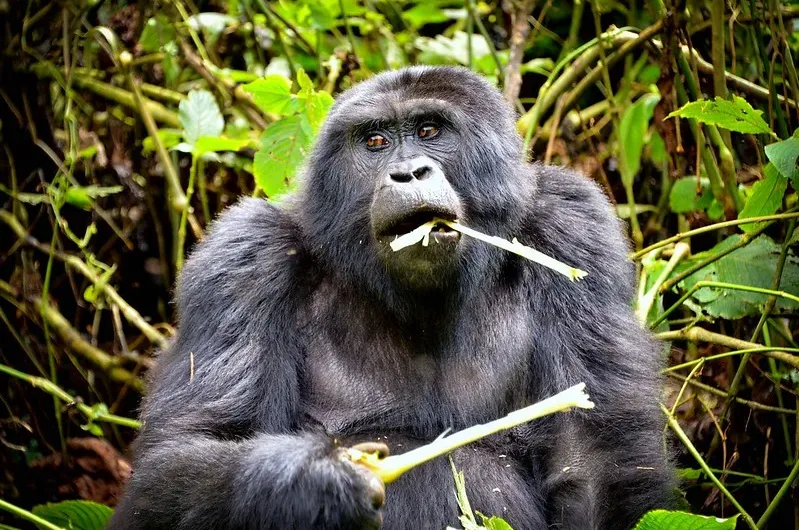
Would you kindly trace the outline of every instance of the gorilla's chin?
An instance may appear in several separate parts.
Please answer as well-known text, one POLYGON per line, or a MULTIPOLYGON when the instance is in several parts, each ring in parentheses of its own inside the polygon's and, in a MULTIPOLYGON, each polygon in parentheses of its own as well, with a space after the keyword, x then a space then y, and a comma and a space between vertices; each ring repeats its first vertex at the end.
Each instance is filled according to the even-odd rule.
POLYGON ((459 258, 461 243, 461 238, 459 233, 453 231, 430 233, 429 243, 426 247, 419 243, 406 247, 395 252, 391 249, 390 244, 394 237, 378 237, 378 257, 385 266, 393 280, 404 288, 419 291, 430 291, 446 289, 456 280, 459 267, 459 258))

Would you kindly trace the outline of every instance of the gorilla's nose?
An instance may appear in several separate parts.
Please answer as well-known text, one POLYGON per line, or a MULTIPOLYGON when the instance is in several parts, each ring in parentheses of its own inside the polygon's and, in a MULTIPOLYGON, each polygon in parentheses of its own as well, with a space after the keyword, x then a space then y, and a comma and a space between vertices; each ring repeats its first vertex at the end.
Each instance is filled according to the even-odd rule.
POLYGON ((392 163, 387 170, 391 181, 398 183, 408 183, 416 180, 420 181, 428 178, 432 175, 433 171, 431 160, 426 157, 418 157, 413 159, 392 163))

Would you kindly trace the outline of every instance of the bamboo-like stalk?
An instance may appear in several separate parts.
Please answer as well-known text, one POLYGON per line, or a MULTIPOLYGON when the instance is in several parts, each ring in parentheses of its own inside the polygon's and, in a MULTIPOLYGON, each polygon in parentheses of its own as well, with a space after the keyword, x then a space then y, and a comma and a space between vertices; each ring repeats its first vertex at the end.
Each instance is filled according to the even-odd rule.
POLYGON ((392 250, 397 251, 421 241, 423 246, 428 246, 430 233, 436 224, 444 224, 452 229, 479 240, 490 244, 533 261, 556 271, 573 281, 581 279, 586 276, 587 272, 577 268, 569 266, 543 253, 521 243, 515 238, 511 241, 499 237, 487 235, 456 222, 442 219, 434 219, 399 237, 390 243, 392 250))
POLYGON ((450 452, 458 448, 498 432, 509 429, 553 413, 566 411, 576 408, 592 409, 595 405, 584 391, 586 383, 580 383, 551 397, 529 406, 510 413, 506 416, 488 423, 474 426, 448 436, 443 436, 428 444, 399 455, 380 458, 376 453, 365 453, 356 449, 349 449, 346 454, 352 461, 364 465, 379 477, 385 484, 389 484, 409 470, 419 465, 450 452))

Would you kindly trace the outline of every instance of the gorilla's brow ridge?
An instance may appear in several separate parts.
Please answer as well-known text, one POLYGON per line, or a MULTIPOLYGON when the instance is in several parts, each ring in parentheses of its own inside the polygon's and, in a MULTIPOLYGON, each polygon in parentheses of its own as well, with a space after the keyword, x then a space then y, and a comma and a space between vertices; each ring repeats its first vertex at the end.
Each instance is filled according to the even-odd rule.
POLYGON ((417 124, 428 120, 445 124, 462 123, 465 119, 461 112, 452 106, 450 102, 444 100, 424 98, 414 99, 399 99, 390 103, 374 101, 370 98, 366 104, 348 106, 341 111, 342 115, 346 116, 352 134, 357 135, 380 129, 389 130, 398 125, 402 127, 411 124, 417 124))

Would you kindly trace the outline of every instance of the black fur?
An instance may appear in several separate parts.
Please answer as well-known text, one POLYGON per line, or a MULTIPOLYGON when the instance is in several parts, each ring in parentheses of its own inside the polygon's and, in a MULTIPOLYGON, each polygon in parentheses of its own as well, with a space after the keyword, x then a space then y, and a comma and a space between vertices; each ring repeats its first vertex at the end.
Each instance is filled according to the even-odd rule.
POLYGON ((145 425, 137 443, 134 475, 109 527, 113 529, 347 529, 376 527, 383 517, 383 529, 440 529, 458 522, 452 472, 445 457, 421 466, 387 487, 385 506, 381 511, 366 471, 338 459, 339 448, 366 441, 384 441, 396 455, 435 438, 448 428, 456 430, 491 420, 584 381, 597 408, 554 415, 454 452, 455 467, 464 472, 472 508, 505 518, 517 529, 629 529, 646 510, 670 505, 674 474, 662 446, 663 419, 659 410, 661 349, 639 325, 633 313, 634 273, 621 225, 598 187, 567 169, 525 164, 511 110, 485 81, 463 69, 418 67, 377 75, 339 97, 320 135, 298 194, 278 205, 246 198, 223 214, 187 262, 178 284, 179 335, 161 356, 142 413, 145 425), (469 238, 460 241, 455 268, 439 267, 446 279, 425 289, 404 281, 373 234, 371 220, 376 178, 385 170, 380 154, 364 152, 352 127, 362 123, 406 124, 406 112, 432 103, 447 110, 441 137, 419 148, 440 167, 458 198, 459 220, 486 233, 517 239, 590 274, 577 284, 544 267, 469 238))

